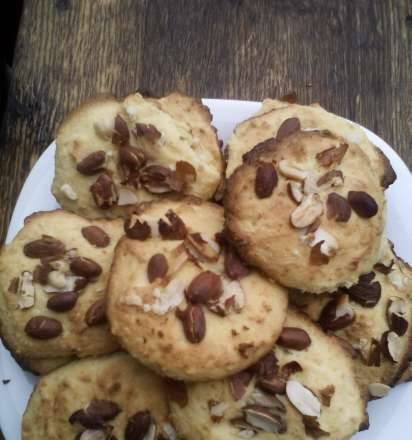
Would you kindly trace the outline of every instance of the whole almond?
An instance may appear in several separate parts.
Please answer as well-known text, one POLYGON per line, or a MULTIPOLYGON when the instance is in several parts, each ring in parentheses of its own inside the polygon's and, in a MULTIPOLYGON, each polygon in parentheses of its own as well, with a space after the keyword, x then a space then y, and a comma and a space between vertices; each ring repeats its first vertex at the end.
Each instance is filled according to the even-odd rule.
POLYGON ((152 423, 152 418, 150 412, 147 410, 143 411, 136 412, 132 417, 129 418, 126 426, 125 435, 125 440, 143 440, 149 429, 152 423))
POLYGON ((35 316, 30 319, 27 323, 25 327, 25 333, 29 336, 35 339, 45 340, 54 338, 58 336, 62 333, 63 329, 62 324, 58 320, 45 316, 35 316))
POLYGON ((138 123, 135 126, 135 135, 138 137, 143 137, 152 142, 154 142, 161 138, 161 134, 154 125, 150 124, 146 124, 138 123))
POLYGON ((65 245, 59 240, 47 235, 43 235, 42 238, 28 243, 24 245, 23 249, 24 255, 30 258, 36 258, 53 257, 62 255, 65 251, 65 245))
POLYGON ((327 219, 334 219, 338 222, 346 222, 350 220, 351 214, 351 207, 347 200, 342 196, 336 193, 332 192, 328 196, 326 204, 327 210, 327 219))
POLYGON ((265 162, 258 165, 256 172, 255 185, 255 192, 258 198, 262 199, 270 197, 272 195, 273 191, 276 186, 278 181, 278 177, 275 169, 272 163, 265 162))
POLYGON ((92 416, 98 417, 105 421, 113 420, 121 411, 121 410, 118 404, 112 401, 107 400, 103 400, 93 399, 86 408, 86 412, 92 416))
POLYGON ((89 327, 99 325, 105 323, 107 319, 106 316, 106 306, 105 299, 99 299, 94 303, 90 306, 86 313, 85 320, 86 323, 89 327))
POLYGON ((204 313, 202 306, 195 304, 188 304, 187 308, 183 311, 178 309, 176 310, 176 314, 177 318, 181 320, 183 327, 184 332, 186 337, 189 342, 194 344, 199 343, 204 339, 206 332, 206 325, 204 313))
POLYGON ((130 137, 129 130, 127 124, 123 118, 118 114, 115 119, 114 124, 114 129, 112 137, 112 143, 118 145, 124 145, 128 143, 130 137))
POLYGON ((367 193, 363 191, 349 191, 348 196, 348 201, 353 210, 356 212, 359 217, 366 218, 370 218, 376 215, 378 211, 378 206, 375 200, 367 193))
POLYGON ((83 237, 92 245, 98 248, 102 248, 107 247, 110 243, 110 238, 108 234, 104 230, 97 226, 92 225, 87 227, 83 227, 81 230, 83 237))
POLYGON ((171 224, 169 224, 162 219, 159 220, 158 224, 159 228, 159 232, 162 238, 168 240, 182 240, 186 237, 187 233, 187 229, 185 224, 181 218, 173 211, 169 210, 165 215, 171 224))
POLYGON ((294 118, 289 118, 282 122, 277 132, 276 139, 279 141, 293 133, 301 129, 300 121, 298 118, 292 117, 294 118))
POLYGON ((102 268, 99 264, 92 260, 88 258, 82 257, 75 257, 70 264, 70 270, 76 275, 89 279, 98 277, 102 272, 102 268))
POLYGON ((152 256, 149 261, 147 270, 148 278, 150 283, 154 282, 157 278, 163 278, 167 274, 168 270, 168 263, 166 257, 162 254, 159 253, 152 256))
POLYGON ((112 206, 117 202, 118 197, 115 185, 110 175, 105 173, 100 175, 94 183, 90 187, 90 191, 96 205, 97 206, 102 209, 108 209, 112 206))
POLYGON ((94 415, 88 414, 86 410, 80 409, 72 413, 69 419, 69 424, 78 424, 87 429, 96 430, 103 427, 104 423, 103 419, 98 416, 94 415))
POLYGON ((303 350, 310 346, 311 342, 311 339, 308 333, 304 330, 299 328, 293 327, 284 327, 276 343, 276 344, 286 348, 297 350, 303 350))
POLYGON ((76 303, 79 295, 75 292, 63 292, 55 294, 48 299, 47 304, 47 308, 53 311, 58 312, 65 312, 70 310, 74 307, 76 303))
POLYGON ((141 222, 138 218, 137 220, 127 219, 124 224, 124 230, 128 238, 136 240, 141 240, 141 241, 145 240, 150 237, 151 233, 151 229, 149 225, 146 221, 141 222))
POLYGON ((238 255, 231 247, 226 247, 224 253, 224 266, 226 275, 233 280, 237 280, 244 277, 248 275, 249 271, 248 267, 245 264, 238 255))
POLYGON ((186 297, 188 301, 192 303, 196 303, 205 304, 209 302, 217 300, 221 296, 223 292, 223 288, 222 281, 220 276, 210 271, 204 271, 198 275, 193 279, 188 287, 185 292, 186 297))
POLYGON ((106 153, 101 150, 93 152, 84 158, 77 164, 76 168, 78 172, 84 175, 88 176, 93 175, 101 171, 106 160, 106 153))

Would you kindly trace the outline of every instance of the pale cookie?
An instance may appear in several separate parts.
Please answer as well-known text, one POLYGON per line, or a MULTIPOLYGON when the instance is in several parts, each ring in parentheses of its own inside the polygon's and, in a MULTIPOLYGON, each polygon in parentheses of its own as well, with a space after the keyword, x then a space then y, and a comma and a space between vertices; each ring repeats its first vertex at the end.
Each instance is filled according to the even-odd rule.
POLYGON ((407 369, 412 347, 412 314, 410 298, 412 291, 412 270, 394 255, 389 244, 386 244, 382 258, 374 267, 372 272, 361 276, 358 283, 347 289, 341 289, 332 295, 315 296, 293 291, 290 296, 292 301, 315 321, 319 322, 323 329, 336 335, 355 360, 355 369, 357 380, 370 398, 379 398, 387 394, 392 386, 396 384, 404 373, 404 380, 410 373, 403 371, 407 369))
POLYGON ((69 357, 53 358, 38 359, 26 358, 15 358, 16 360, 23 369, 36 375, 44 375, 49 373, 69 363, 78 358, 67 356, 69 357))
POLYGON ((223 377, 243 369, 252 364, 273 345, 281 330, 286 313, 287 299, 284 289, 268 281, 256 272, 248 270, 237 256, 223 241, 223 237, 218 235, 223 229, 223 209, 219 206, 193 198, 180 201, 166 201, 152 203, 145 207, 125 225, 129 238, 123 238, 117 246, 108 287, 108 316, 112 332, 116 335, 124 348, 143 363, 163 375, 184 380, 204 380, 223 377))
POLYGON ((385 201, 383 192, 363 151, 355 144, 349 143, 328 131, 301 131, 298 119, 288 119, 282 126, 276 139, 271 139, 257 146, 247 154, 243 165, 237 168, 228 181, 225 197, 226 227, 229 238, 246 261, 262 270, 266 274, 286 286, 315 293, 330 292, 341 286, 348 286, 355 283, 360 275, 370 271, 378 259, 385 222, 385 201))
POLYGON ((168 406, 162 380, 124 353, 120 353, 102 357, 79 360, 57 370, 41 379, 35 388, 25 411, 22 426, 22 440, 123 440, 150 439, 176 440, 176 433, 168 418, 168 406))
POLYGON ((123 233, 122 222, 103 220, 93 222, 62 210, 35 214, 27 218, 24 226, 11 243, 3 248, 0 257, 0 332, 4 342, 17 359, 23 358, 23 364, 29 359, 61 358, 75 355, 80 357, 114 352, 118 346, 116 340, 110 333, 105 318, 105 291, 115 245, 123 233))
POLYGON ((179 399, 172 395, 170 399, 171 415, 178 433, 184 438, 206 440, 264 439, 303 440, 322 437, 338 440, 347 439, 359 430, 367 426, 367 418, 365 412, 365 403, 355 379, 351 360, 335 340, 327 336, 305 316, 289 310, 285 325, 276 346, 252 368, 222 381, 218 381, 186 385, 186 399, 182 398, 182 391, 179 399))
POLYGON ((256 145, 270 138, 275 137, 280 127, 285 120, 291 118, 298 118, 303 130, 328 130, 343 138, 349 143, 357 144, 366 155, 381 185, 386 188, 395 181, 396 175, 387 157, 375 146, 369 141, 363 129, 358 125, 325 110, 317 104, 307 106, 276 100, 267 99, 263 101, 261 109, 252 117, 242 122, 237 126, 228 142, 227 149, 228 161, 226 174, 228 178, 242 162, 242 156, 249 151, 256 145))
POLYGON ((215 128, 211 125, 212 117, 208 108, 196 99, 175 93, 159 99, 146 98, 137 93, 120 102, 113 98, 97 99, 85 103, 70 113, 60 127, 57 135, 56 166, 52 192, 62 207, 89 218, 126 216, 131 207, 141 202, 156 199, 166 194, 188 194, 211 200, 221 183, 223 175, 223 161, 215 128))

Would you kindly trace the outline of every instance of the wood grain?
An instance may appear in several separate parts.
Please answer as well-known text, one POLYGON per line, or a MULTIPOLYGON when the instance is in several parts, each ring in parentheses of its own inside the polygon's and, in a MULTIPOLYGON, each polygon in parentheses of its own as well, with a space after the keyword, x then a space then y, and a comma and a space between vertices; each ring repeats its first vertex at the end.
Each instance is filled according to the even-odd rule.
POLYGON ((3 240, 17 196, 30 169, 53 138, 56 128, 68 111, 87 98, 100 93, 111 93, 122 96, 138 88, 160 94, 177 89, 200 97, 233 98, 256 100, 296 91, 302 103, 317 101, 330 110, 367 126, 389 142, 411 167, 412 159, 412 8, 410 0, 220 0, 96 0, 92 1, 68 0, 32 0, 25 2, 16 48, 10 95, 0 143, 0 239, 3 240))

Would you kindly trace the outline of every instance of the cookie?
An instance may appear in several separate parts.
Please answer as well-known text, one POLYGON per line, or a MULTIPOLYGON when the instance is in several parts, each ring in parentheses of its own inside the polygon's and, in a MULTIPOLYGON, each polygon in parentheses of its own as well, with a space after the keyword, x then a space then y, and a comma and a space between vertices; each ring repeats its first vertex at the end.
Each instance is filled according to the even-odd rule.
POLYGON ((123 233, 122 221, 101 220, 92 222, 76 215, 62 210, 34 214, 26 219, 24 226, 11 243, 3 248, 0 257, 0 333, 5 344, 17 359, 23 358, 23 363, 29 359, 43 359, 95 355, 113 352, 119 347, 115 339, 111 334, 105 321, 105 291, 114 248, 118 240, 123 233))
POLYGON ((287 297, 284 289, 270 282, 256 272, 248 269, 219 234, 223 227, 223 209, 217 205, 192 198, 179 201, 166 201, 151 203, 144 207, 124 225, 128 236, 120 241, 116 249, 108 289, 108 306, 107 311, 112 333, 116 335, 124 348, 143 363, 162 375, 189 381, 220 378, 241 370, 253 363, 273 345, 281 330, 286 315, 287 297))
POLYGON ((97 358, 91 358, 76 361, 41 378, 34 390, 24 414, 22 426, 22 440, 59 440, 63 439, 90 440, 113 440, 120 439, 131 440, 140 438, 172 440, 176 438, 174 429, 168 420, 168 408, 162 380, 125 353, 120 353, 97 358))
POLYGON ((67 364, 76 359, 76 357, 69 357, 53 358, 38 359, 26 358, 22 358, 16 359, 20 366, 25 370, 33 374, 38 375, 44 375, 49 373, 67 364))
POLYGON ((249 151, 256 145, 268 139, 275 137, 284 121, 291 118, 298 118, 302 129, 309 130, 315 129, 322 130, 329 130, 349 143, 357 144, 367 156, 372 167, 375 171, 376 176, 383 188, 386 188, 396 180, 396 174, 384 153, 371 143, 361 127, 343 118, 328 112, 317 104, 306 106, 278 100, 265 99, 258 113, 237 126, 228 142, 227 149, 228 161, 226 174, 228 178, 242 162, 242 156, 249 151))
POLYGON ((385 243, 384 253, 381 259, 374 267, 372 272, 361 276, 357 284, 348 289, 341 289, 332 295, 315 296, 291 292, 290 299, 303 311, 320 324, 325 331, 333 333, 351 354, 355 361, 355 368, 357 380, 370 398, 384 397, 403 375, 405 380, 409 373, 404 371, 408 368, 409 359, 412 352, 412 314, 410 298, 412 291, 412 270, 395 256, 389 244, 385 243))
POLYGON ((136 92, 120 102, 112 98, 96 99, 85 103, 70 113, 59 128, 57 135, 56 164, 52 192, 62 207, 88 218, 127 216, 131 206, 141 202, 159 198, 166 194, 189 194, 205 199, 211 199, 219 187, 224 172, 223 163, 215 128, 211 125, 212 117, 207 107, 198 100, 178 93, 173 93, 160 99, 146 98, 136 92))
POLYGON ((231 176, 228 182, 225 197, 226 228, 229 238, 246 261, 262 270, 265 274, 286 286, 315 293, 335 291, 338 287, 353 285, 361 274, 369 272, 378 259, 384 230, 386 205, 383 192, 365 154, 357 144, 348 143, 342 138, 328 131, 301 130, 298 119, 288 119, 279 130, 277 137, 259 144, 245 156, 245 161, 231 176))
POLYGON ((285 327, 275 347, 252 368, 224 380, 186 385, 186 399, 170 399, 171 415, 178 433, 184 438, 195 438, 201 440, 227 440, 243 438, 296 440, 310 439, 322 437, 338 440, 348 439, 351 435, 364 427, 367 420, 365 416, 365 403, 355 379, 351 360, 335 340, 327 336, 314 324, 302 315, 290 310, 287 317, 285 327))

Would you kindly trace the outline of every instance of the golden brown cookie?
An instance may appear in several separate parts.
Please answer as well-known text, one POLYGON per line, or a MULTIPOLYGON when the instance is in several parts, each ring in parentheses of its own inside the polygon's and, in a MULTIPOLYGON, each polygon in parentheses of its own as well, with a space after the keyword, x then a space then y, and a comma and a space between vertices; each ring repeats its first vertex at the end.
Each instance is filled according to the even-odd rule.
POLYGON ((383 256, 370 273, 360 276, 358 283, 347 289, 341 289, 332 295, 315 296, 292 291, 289 298, 303 311, 320 324, 324 330, 334 334, 355 360, 355 369, 357 380, 370 398, 382 397, 387 394, 392 386, 398 382, 403 374, 405 380, 409 373, 405 371, 408 366, 412 345, 412 313, 410 299, 412 292, 412 270, 395 256, 390 245, 386 243, 383 256))
POLYGON ((249 151, 256 145, 268 139, 275 137, 284 121, 290 118, 298 118, 303 130, 328 130, 341 137, 347 142, 357 144, 366 155, 382 187, 386 188, 395 181, 396 175, 389 161, 383 153, 369 141, 363 129, 358 125, 325 110, 317 104, 306 106, 278 100, 267 99, 263 101, 261 109, 252 117, 240 123, 229 140, 227 148, 228 162, 226 174, 228 178, 242 162, 242 156, 249 151))
POLYGON ((303 315, 289 310, 285 326, 276 346, 252 368, 224 380, 186 385, 186 399, 178 399, 174 396, 170 399, 171 415, 178 433, 185 438, 195 438, 200 440, 265 439, 303 440, 323 437, 335 440, 347 439, 365 425, 365 402, 362 398, 359 386, 356 382, 350 359, 336 341, 323 333, 319 328, 303 315))
POLYGON ((385 222, 385 202, 384 195, 366 156, 358 145, 350 143, 328 131, 301 131, 299 119, 287 119, 280 128, 277 137, 258 145, 245 156, 243 165, 237 168, 228 181, 225 200, 226 228, 230 239, 245 260, 285 286, 315 293, 335 290, 341 286, 348 286, 356 282, 361 274, 369 272, 378 260, 385 222))
POLYGON ((85 103, 68 115, 58 130, 57 139, 55 178, 53 184, 53 193, 62 207, 89 218, 126 216, 130 207, 144 201, 156 199, 165 194, 188 194, 211 200, 220 184, 223 173, 223 162, 215 129, 211 124, 212 117, 207 107, 198 100, 175 92, 160 99, 147 98, 137 93, 120 102, 112 98, 96 99, 85 103))
POLYGON ((104 354, 115 351, 118 346, 115 338, 111 335, 105 322, 105 291, 114 248, 123 231, 122 221, 90 221, 62 210, 34 214, 26 219, 24 226, 11 243, 3 248, 0 257, 0 332, 4 342, 17 359, 23 358, 23 363, 29 359, 45 359, 104 354))
POLYGON ((256 272, 248 270, 230 247, 226 246, 219 234, 223 227, 223 209, 219 206, 193 198, 180 201, 166 201, 152 203, 145 207, 126 224, 127 238, 122 239, 116 249, 108 289, 108 316, 112 332, 128 352, 145 364, 161 374, 183 380, 204 380, 223 377, 243 369, 252 364, 273 345, 281 330, 286 313, 287 297, 283 288, 271 283, 256 272))
POLYGON ((176 436, 174 429, 168 420, 168 408, 162 380, 124 353, 120 353, 97 358, 92 358, 76 361, 40 379, 30 399, 23 418, 22 440, 60 440, 64 439, 81 440, 113 440, 120 439, 131 440, 140 438, 174 440, 176 436))

